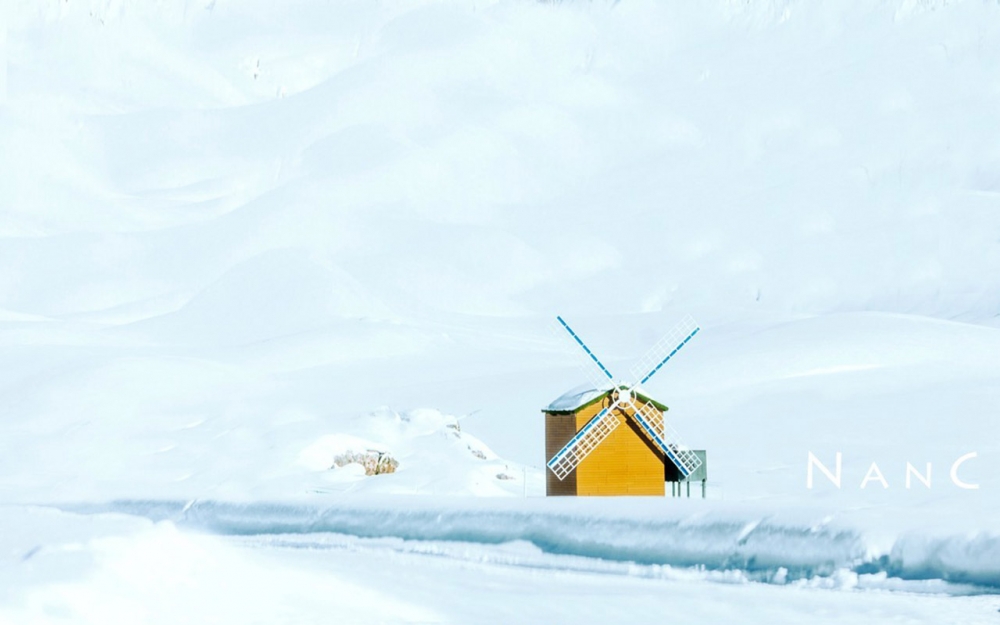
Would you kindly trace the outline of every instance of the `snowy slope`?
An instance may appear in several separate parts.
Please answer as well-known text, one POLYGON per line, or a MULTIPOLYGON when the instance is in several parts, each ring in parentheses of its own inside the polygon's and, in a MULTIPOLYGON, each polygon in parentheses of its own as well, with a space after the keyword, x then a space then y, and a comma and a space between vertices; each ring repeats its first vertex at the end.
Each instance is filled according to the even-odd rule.
POLYGON ((5 131, 5 266, 1 307, 19 312, 105 321, 181 315, 151 326, 144 334, 176 340, 167 325, 195 340, 199 324, 224 333, 217 341, 261 338, 231 331, 224 320, 260 295, 245 280, 274 289, 273 276, 302 273, 281 296, 309 298, 310 310, 267 319, 272 337, 315 328, 308 314, 355 317, 423 311, 494 315, 706 309, 716 316, 745 309, 780 313, 873 310, 990 320, 998 311, 995 197, 1000 188, 1000 159, 988 130, 995 128, 994 5, 968 1, 934 11, 936 3, 817 7, 797 2, 715 3, 692 9, 640 3, 551 6, 526 3, 341 5, 199 2, 156 5, 97 0, 19 4, 13 12, 5 131), (595 300, 588 294, 596 281, 616 284, 616 297, 595 300))
MULTIPOLYGON (((305 509, 389 494, 534 496, 542 493, 543 431, 540 409, 582 381, 573 347, 555 332, 553 317, 561 313, 619 375, 683 314, 695 314, 704 331, 646 387, 690 445, 709 450, 709 511, 721 506, 740 523, 754 523, 775 510, 809 519, 835 518, 873 557, 898 555, 897 572, 940 578, 957 569, 988 585, 997 572, 963 555, 995 553, 1000 502, 1000 217, 999 78, 1000 4, 985 2, 810 3, 790 1, 675 3, 400 2, 49 0, 17 3, 7 10, 5 91, 0 99, 0 448, 0 503, 94 504, 115 500, 281 503, 305 509), (329 468, 346 441, 393 452, 401 463, 397 474, 362 477, 357 465, 329 468), (830 465, 843 453, 843 486, 804 486, 808 452, 830 465), (933 487, 904 487, 906 463, 933 464, 933 487), (952 462, 972 452, 960 475, 979 489, 961 490, 948 477, 952 462), (873 461, 889 485, 861 482, 873 461)), ((40 529, 0 567, 15 576, 27 551, 77 534, 40 529)), ((161 527, 135 544, 168 551, 176 537, 161 527)), ((89 541, 86 522, 74 516, 61 519, 89 541)), ((30 527, 19 507, 8 527, 30 527)), ((542 499, 524 504, 544 518, 542 499)))

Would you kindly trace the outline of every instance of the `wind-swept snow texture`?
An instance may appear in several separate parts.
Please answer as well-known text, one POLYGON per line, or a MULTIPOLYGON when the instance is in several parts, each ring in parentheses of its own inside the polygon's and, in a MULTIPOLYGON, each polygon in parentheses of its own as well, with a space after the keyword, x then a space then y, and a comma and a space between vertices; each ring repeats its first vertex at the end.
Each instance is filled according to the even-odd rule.
POLYGON ((997 8, 993 2, 810 3, 782 0, 664 5, 657 3, 402 2, 393 4, 200 0, 158 4, 125 0, 17 2, 10 12, 2 228, 5 275, 0 307, 21 315, 68 318, 115 327, 131 321, 138 336, 184 344, 234 345, 324 328, 360 318, 386 322, 419 312, 501 316, 560 311, 566 314, 705 310, 716 316, 874 310, 987 320, 1000 310, 995 200, 1000 188, 1000 162, 990 130, 995 129, 997 8), (613 297, 593 298, 592 285, 615 284, 613 297))

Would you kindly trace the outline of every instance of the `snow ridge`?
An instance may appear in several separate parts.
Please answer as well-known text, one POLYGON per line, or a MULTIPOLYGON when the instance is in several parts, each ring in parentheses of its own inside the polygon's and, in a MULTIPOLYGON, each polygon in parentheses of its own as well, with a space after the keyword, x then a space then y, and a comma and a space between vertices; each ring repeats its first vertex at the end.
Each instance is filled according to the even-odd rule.
POLYGON ((764 582, 780 574, 790 580, 832 575, 839 570, 862 564, 867 550, 860 534, 850 530, 785 526, 761 519, 750 522, 724 518, 610 518, 579 514, 545 514, 533 509, 470 509, 439 507, 404 507, 349 505, 324 508, 297 504, 158 501, 125 500, 102 504, 84 504, 63 509, 76 512, 116 512, 142 516, 157 521, 170 520, 179 526, 226 535, 254 535, 336 533, 366 538, 392 537, 418 541, 452 541, 487 544, 523 541, 532 543, 545 553, 578 556, 605 560, 722 570, 741 570, 764 582))
POLYGON ((365 538, 396 538, 408 541, 437 541, 495 545, 518 542, 531 543, 543 553, 649 565, 660 565, 716 571, 740 571, 750 580, 778 583, 841 575, 845 572, 893 577, 903 580, 932 580, 1000 590, 1000 537, 985 534, 939 538, 905 535, 898 538, 889 554, 877 554, 861 532, 852 528, 779 522, 767 517, 741 518, 718 512, 687 517, 628 513, 624 516, 593 515, 592 511, 545 511, 532 500, 482 508, 437 503, 399 502, 394 503, 362 502, 322 506, 293 503, 240 503, 206 500, 186 501, 120 500, 102 504, 80 504, 61 507, 66 511, 84 513, 121 513, 176 523, 179 527, 232 536, 300 535, 328 533, 365 538))

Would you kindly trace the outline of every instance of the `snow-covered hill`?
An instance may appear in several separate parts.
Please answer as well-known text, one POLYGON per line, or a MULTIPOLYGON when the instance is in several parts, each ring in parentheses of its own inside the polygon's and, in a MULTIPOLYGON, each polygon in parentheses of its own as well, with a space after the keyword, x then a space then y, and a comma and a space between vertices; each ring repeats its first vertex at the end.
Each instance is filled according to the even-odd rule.
POLYGON ((1000 160, 991 131, 996 130, 996 5, 982 2, 818 6, 795 1, 716 2, 690 7, 650 3, 336 3, 203 0, 173 3, 56 0, 16 5, 8 39, 8 99, 4 113, 4 267, 0 307, 22 313, 113 323, 167 317, 147 330, 152 337, 204 339, 199 329, 239 343, 314 329, 344 317, 613 313, 701 310, 715 319, 748 314, 874 310, 990 321, 999 311, 995 201, 1000 190, 1000 160), (230 329, 232 312, 263 306, 259 289, 281 288, 296 310, 264 318, 258 333, 230 329), (612 298, 593 295, 600 283, 615 285, 612 298))
POLYGON ((563 314, 618 374, 676 321, 691 312, 704 331, 648 385, 687 442, 710 453, 708 510, 787 510, 832 517, 863 536, 873 558, 906 547, 923 556, 995 544, 1000 467, 1000 147, 1000 5, 994 2, 811 3, 789 0, 750 2, 407 2, 42 0, 8 8, 0 107, 0 503, 99 503, 111 500, 289 502, 306 508, 365 494, 538 495, 544 460, 540 407, 582 381, 571 346, 554 332, 553 316, 563 314), (391 454, 401 463, 393 474, 362 476, 356 463, 333 469, 335 456, 370 449, 391 454), (843 487, 804 485, 808 452, 830 465, 843 453, 843 487), (906 464, 933 465, 933 486, 905 487, 906 464), (948 475, 954 460, 973 451, 960 476, 979 489, 959 489, 948 475), (887 479, 859 487, 874 461, 887 479))

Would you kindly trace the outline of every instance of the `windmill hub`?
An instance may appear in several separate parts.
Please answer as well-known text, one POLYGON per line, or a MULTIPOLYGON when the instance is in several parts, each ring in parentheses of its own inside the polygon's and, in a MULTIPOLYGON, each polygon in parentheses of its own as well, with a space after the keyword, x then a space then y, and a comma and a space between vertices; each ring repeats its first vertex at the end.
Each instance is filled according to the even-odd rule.
POLYGON ((616 398, 619 403, 626 404, 631 404, 633 399, 633 394, 631 390, 626 388, 619 388, 616 393, 616 398))

